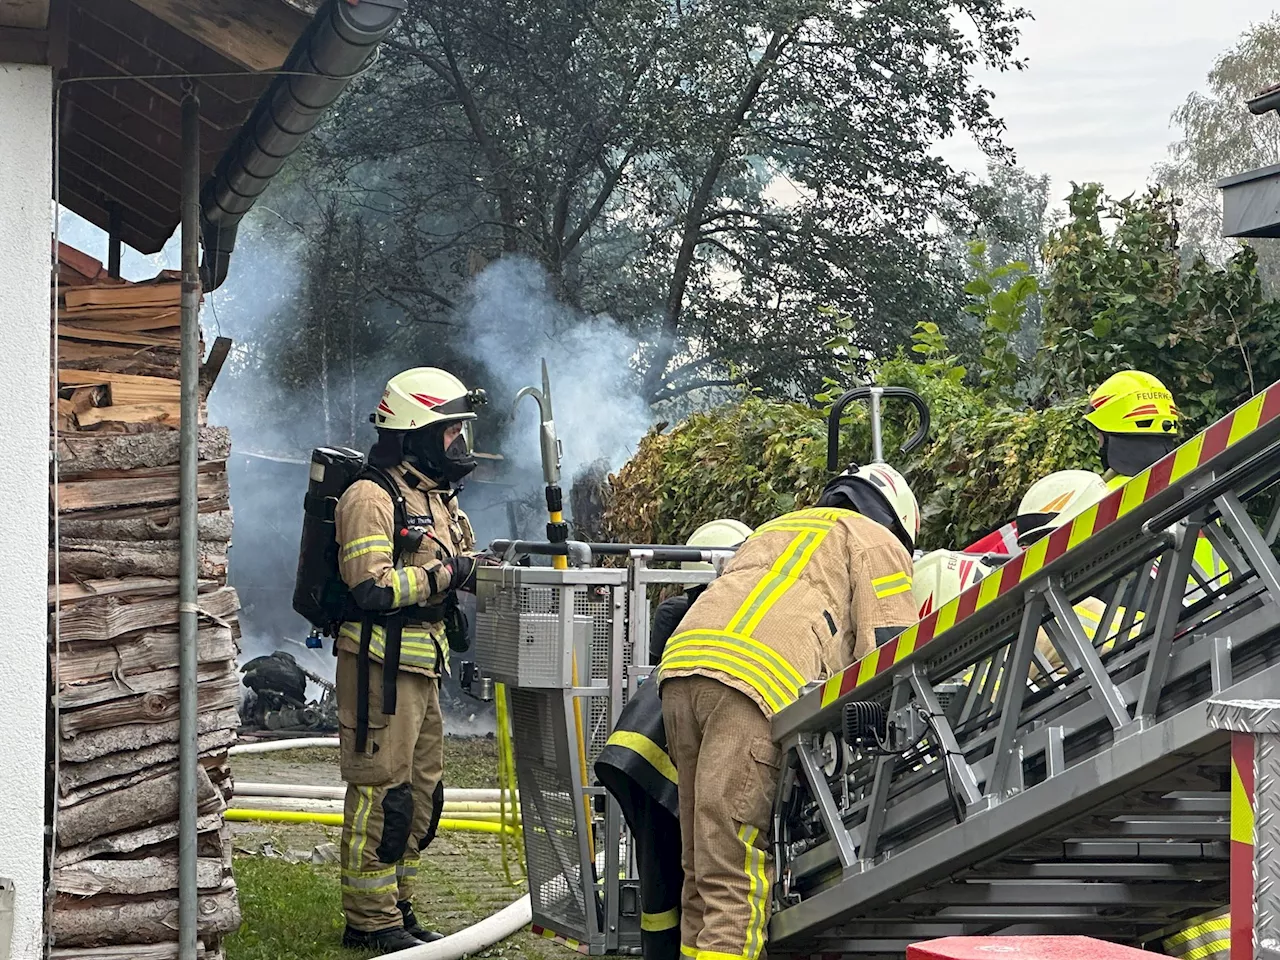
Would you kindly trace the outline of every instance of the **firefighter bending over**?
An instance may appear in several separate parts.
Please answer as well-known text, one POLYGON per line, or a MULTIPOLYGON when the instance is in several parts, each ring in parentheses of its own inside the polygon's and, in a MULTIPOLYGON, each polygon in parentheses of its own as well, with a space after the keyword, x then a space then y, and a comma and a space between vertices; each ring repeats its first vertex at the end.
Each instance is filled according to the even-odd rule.
POLYGON ((342 494, 335 511, 340 573, 357 608, 341 626, 336 643, 342 777, 347 784, 341 850, 341 878, 346 927, 342 945, 390 953, 439 939, 441 935, 423 928, 413 914, 412 899, 420 854, 433 836, 442 805, 443 728, 439 700, 439 678, 446 668, 449 642, 461 628, 455 590, 474 588, 474 536, 468 519, 458 508, 454 486, 475 468, 469 431, 484 393, 469 391, 456 377, 436 368, 414 368, 391 378, 372 418, 378 433, 366 471, 342 494))
POLYGON ((787 514, 759 527, 690 609, 663 653, 659 674, 665 731, 679 781, 679 809, 685 874, 681 902, 681 954, 694 960, 757 959, 764 950, 769 919, 774 866, 769 839, 772 809, 781 757, 770 736, 770 717, 797 699, 803 687, 865 655, 915 621, 910 556, 920 523, 916 501, 902 476, 886 464, 874 464, 834 478, 813 508, 787 514))
MULTIPOLYGON (((639 876, 641 907, 641 951, 645 960, 678 960, 680 953, 680 900, 683 883, 677 773, 668 751, 657 682, 645 682, 629 700, 595 765, 597 777, 617 800, 636 843, 636 863, 639 876)), ((706 588, 697 584, 681 595, 662 601, 655 611, 650 636, 650 663, 659 663, 666 643, 693 602, 706 588)), ((708 548, 737 546, 751 534, 751 528, 737 520, 721 519, 702 524, 690 537, 686 545, 708 548)), ((680 565, 686 570, 713 570, 711 563, 686 561, 680 565)))

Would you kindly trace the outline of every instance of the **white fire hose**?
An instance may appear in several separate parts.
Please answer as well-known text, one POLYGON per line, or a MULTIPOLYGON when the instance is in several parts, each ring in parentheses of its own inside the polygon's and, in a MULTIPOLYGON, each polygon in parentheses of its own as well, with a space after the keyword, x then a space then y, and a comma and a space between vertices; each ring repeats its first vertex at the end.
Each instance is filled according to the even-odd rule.
POLYGON ((308 748, 327 747, 337 749, 340 741, 335 736, 325 738, 299 738, 275 740, 237 744, 230 747, 229 753, 233 755, 260 754, 308 748))
MULTIPOLYGON (((345 787, 336 786, 243 782, 236 782, 234 793, 238 797, 294 798, 316 800, 342 800, 345 796, 345 787)), ((445 803, 474 803, 497 804, 499 800, 499 790, 495 788, 487 789, 446 787, 444 793, 445 803)))
POLYGON ((518 932, 532 922, 531 897, 527 894, 500 911, 471 926, 437 941, 396 953, 397 960, 458 960, 486 949, 518 932))
MULTIPOLYGON (((532 922, 531 897, 527 894, 506 907, 473 925, 437 941, 397 953, 398 960, 458 960, 487 949, 518 932, 532 922)), ((250 783, 237 783, 234 791, 237 796, 319 801, 341 800, 345 795, 345 788, 332 786, 250 783)), ((230 747, 231 755, 260 754, 306 748, 323 747, 338 748, 338 738, 297 738, 295 739, 240 744, 230 747)), ((498 789, 445 788, 445 802, 490 804, 499 801, 498 789)))

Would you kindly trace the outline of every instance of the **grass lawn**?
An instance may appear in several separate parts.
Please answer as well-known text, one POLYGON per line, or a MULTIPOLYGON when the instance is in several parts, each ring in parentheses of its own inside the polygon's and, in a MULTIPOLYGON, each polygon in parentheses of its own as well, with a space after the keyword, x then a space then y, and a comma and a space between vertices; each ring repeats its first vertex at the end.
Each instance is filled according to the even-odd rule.
MULTIPOLYGON (((226 941, 227 960, 362 960, 369 954, 340 948, 343 924, 338 866, 318 866, 237 852, 235 868, 244 922, 239 932, 226 941)), ((500 841, 493 835, 441 832, 424 855, 415 906, 421 922, 444 933, 457 932, 507 905, 525 892, 518 866, 511 867, 517 886, 508 885, 502 869, 500 841)), ((287 769, 293 782, 322 783, 336 776, 336 751, 321 749, 232 758, 235 777, 247 781, 285 782, 277 773, 287 769)), ((447 787, 496 787, 496 748, 493 740, 475 739, 446 739, 445 780, 447 787)), ((337 843, 339 830, 314 826, 270 826, 237 831, 236 850, 260 849, 268 841, 277 851, 306 850, 327 839, 337 843)), ((574 952, 523 931, 477 957, 527 957, 533 960, 569 960, 574 952)))

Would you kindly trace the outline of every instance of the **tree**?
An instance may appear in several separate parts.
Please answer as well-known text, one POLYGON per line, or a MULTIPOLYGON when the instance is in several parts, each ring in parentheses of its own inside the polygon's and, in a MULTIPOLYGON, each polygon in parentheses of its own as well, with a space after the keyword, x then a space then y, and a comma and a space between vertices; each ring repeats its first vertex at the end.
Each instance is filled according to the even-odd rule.
POLYGON ((932 154, 935 142, 964 129, 995 157, 1003 154, 989 93, 972 79, 979 67, 1021 67, 1012 54, 1024 11, 1001 0, 796 0, 715 5, 659 0, 557 0, 534 8, 509 0, 443 0, 408 8, 379 68, 357 82, 319 144, 324 186, 374 219, 386 250, 378 270, 380 294, 413 317, 448 324, 477 265, 508 253, 530 255, 547 269, 562 299, 582 311, 610 313, 643 343, 636 368, 643 396, 653 402, 744 379, 778 393, 804 392, 832 369, 821 345, 835 333, 818 305, 832 305, 857 318, 857 347, 882 354, 907 338, 917 319, 954 316, 962 301, 930 221, 972 227, 978 216, 974 184, 932 154))
MULTIPOLYGON (((1156 168, 1157 179, 1183 202, 1180 218, 1189 256, 1200 252, 1212 263, 1221 264, 1234 254, 1240 242, 1222 238, 1221 194, 1216 185, 1218 180, 1253 169, 1280 163, 1280 124, 1274 116, 1256 117, 1247 109, 1246 101, 1280 80, 1280 14, 1273 14, 1241 35, 1235 46, 1218 58, 1207 78, 1207 93, 1193 92, 1173 115, 1173 122, 1181 130, 1182 138, 1171 146, 1169 160, 1156 168)), ((1257 251, 1260 271, 1270 290, 1276 290, 1280 279, 1280 246, 1273 240, 1250 241, 1257 251)))
POLYGON ((1192 429, 1200 429, 1280 377, 1280 302, 1265 299, 1252 247, 1241 247, 1223 266, 1214 266, 1198 255, 1184 266, 1174 199, 1157 187, 1139 197, 1113 200, 1098 183, 1074 187, 1069 202, 1069 221, 1053 232, 1046 248, 1045 344, 1039 358, 1053 398, 1078 399, 1118 369, 1140 369, 1156 375, 1168 386, 1192 429))

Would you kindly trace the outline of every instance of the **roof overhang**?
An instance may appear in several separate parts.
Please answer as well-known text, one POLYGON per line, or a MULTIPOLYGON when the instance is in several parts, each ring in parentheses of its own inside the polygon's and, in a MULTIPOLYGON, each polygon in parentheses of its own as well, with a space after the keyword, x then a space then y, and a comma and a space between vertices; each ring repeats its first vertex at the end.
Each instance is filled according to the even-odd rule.
POLYGON ((1249 238, 1280 238, 1280 165, 1274 165, 1225 179, 1217 183, 1223 194, 1223 233, 1224 237, 1249 238))
POLYGON ((53 0, 51 36, 55 48, 65 42, 65 60, 60 65, 59 160, 60 201, 68 208, 143 253, 156 253, 173 233, 179 220, 181 102, 184 94, 182 75, 203 74, 196 82, 201 104, 201 178, 207 180, 274 79, 258 71, 279 69, 311 21, 309 13, 286 0, 53 0))

